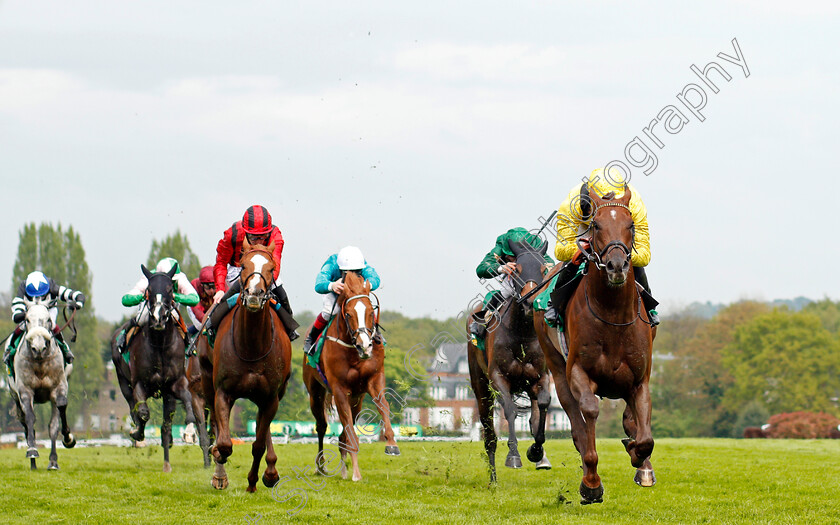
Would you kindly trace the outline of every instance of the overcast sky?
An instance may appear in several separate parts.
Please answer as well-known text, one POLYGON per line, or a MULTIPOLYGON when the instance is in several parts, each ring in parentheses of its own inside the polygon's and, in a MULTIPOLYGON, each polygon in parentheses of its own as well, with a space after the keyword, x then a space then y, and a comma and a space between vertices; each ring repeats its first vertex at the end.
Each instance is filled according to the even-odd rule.
POLYGON ((267 206, 286 239, 281 273, 296 309, 320 309, 313 281, 324 259, 346 244, 358 245, 382 276, 381 300, 385 309, 440 318, 456 315, 480 289, 474 269, 499 234, 514 226, 537 227, 584 175, 613 159, 625 160, 625 146, 638 135, 656 155, 658 164, 650 176, 633 167, 632 180, 648 207, 653 257, 648 273, 655 295, 665 303, 663 313, 694 301, 730 302, 742 298, 840 297, 840 284, 832 267, 839 257, 835 156, 840 128, 838 3, 750 1, 691 4, 639 2, 135 2, 0 2, 0 240, 0 286, 10 288, 19 232, 26 222, 49 221, 78 229, 94 279, 92 296, 97 313, 112 321, 125 313, 119 298, 137 281, 152 242, 180 229, 204 264, 212 264, 220 235, 254 202, 267 206), (665 147, 656 149, 642 131, 668 104, 679 108, 689 119, 679 133, 656 132, 665 147), (700 84, 707 96, 702 122, 676 99, 688 83, 700 84), (689 68, 719 62, 732 80, 709 73, 719 90, 715 95, 689 68), (719 52, 735 57, 734 37, 750 72, 717 57, 719 52))

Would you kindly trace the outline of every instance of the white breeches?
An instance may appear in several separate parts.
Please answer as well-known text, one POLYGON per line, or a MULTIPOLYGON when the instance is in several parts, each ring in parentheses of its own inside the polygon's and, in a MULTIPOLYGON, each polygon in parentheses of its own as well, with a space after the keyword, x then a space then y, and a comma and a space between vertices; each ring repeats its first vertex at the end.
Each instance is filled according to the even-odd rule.
POLYGON ((337 303, 337 296, 334 292, 330 292, 325 294, 321 313, 323 318, 328 319, 339 312, 340 307, 337 303))

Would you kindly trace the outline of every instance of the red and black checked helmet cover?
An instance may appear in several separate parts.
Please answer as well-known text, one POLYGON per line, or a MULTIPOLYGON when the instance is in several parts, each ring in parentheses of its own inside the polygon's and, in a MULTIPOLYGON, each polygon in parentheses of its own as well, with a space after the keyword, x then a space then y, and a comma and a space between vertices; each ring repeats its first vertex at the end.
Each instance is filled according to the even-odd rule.
POLYGON ((241 222, 242 228, 246 233, 259 235, 267 233, 272 230, 272 219, 267 209, 260 205, 253 205, 247 209, 241 222))

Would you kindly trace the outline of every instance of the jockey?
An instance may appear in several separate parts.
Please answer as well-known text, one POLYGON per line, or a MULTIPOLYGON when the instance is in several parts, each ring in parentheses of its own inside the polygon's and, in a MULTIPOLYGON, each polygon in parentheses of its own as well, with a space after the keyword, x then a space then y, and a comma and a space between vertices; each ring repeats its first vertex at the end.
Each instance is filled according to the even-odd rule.
MULTIPOLYGON (((121 331, 116 343, 120 353, 124 353, 126 349, 127 335, 133 327, 143 327, 148 321, 149 312, 144 303, 146 291, 148 287, 148 280, 144 275, 134 286, 131 290, 122 297, 122 306, 131 307, 143 303, 136 315, 130 319, 128 326, 121 331)), ((186 275, 182 272, 179 264, 175 258, 167 257, 160 260, 155 268, 154 273, 168 273, 173 267, 177 270, 173 278, 174 301, 187 306, 195 306, 199 301, 199 296, 189 281, 186 275)), ((180 323, 180 317, 176 308, 172 310, 173 319, 180 323)))
POLYGON ((371 284, 371 291, 376 290, 380 284, 380 277, 374 268, 367 263, 360 249, 353 246, 347 246, 329 257, 322 266, 315 282, 315 292, 325 295, 322 310, 316 317, 312 327, 307 336, 304 343, 304 352, 310 356, 316 347, 315 343, 321 333, 328 324, 332 317, 340 311, 340 307, 337 303, 338 296, 344 289, 343 276, 346 271, 355 271, 371 284))
POLYGON ((300 326, 294 319, 288 296, 279 277, 281 258, 284 245, 282 234, 278 227, 272 225, 271 217, 265 206, 253 205, 246 210, 242 220, 236 222, 224 232, 223 238, 218 242, 216 262, 214 268, 214 275, 216 291, 213 300, 216 306, 205 326, 212 341, 215 334, 215 329, 230 309, 227 299, 240 291, 239 275, 241 271, 240 261, 242 253, 243 240, 247 237, 250 244, 259 244, 268 247, 273 241, 274 245, 273 258, 276 266, 273 271, 274 282, 270 292, 277 302, 278 306, 276 310, 292 342, 299 337, 295 329, 300 326))
MULTIPOLYGON (((620 169, 612 168, 609 173, 609 177, 605 177, 604 170, 600 168, 591 172, 588 179, 580 186, 576 185, 559 207, 557 223, 557 242, 555 248, 555 254, 558 260, 565 263, 558 274, 557 285, 551 295, 551 306, 546 312, 546 319, 555 324, 559 318, 558 306, 562 311, 574 290, 574 286, 564 286, 576 276, 580 264, 585 258, 576 245, 579 238, 584 248, 589 248, 589 242, 591 238, 588 234, 590 226, 589 217, 582 217, 580 206, 581 197, 587 189, 594 189, 600 196, 614 191, 616 198, 621 198, 624 194, 625 181, 620 169)), ((646 209, 639 192, 632 185, 626 184, 632 193, 629 205, 634 223, 635 234, 631 254, 631 263, 634 268, 635 280, 644 288, 641 293, 643 302, 653 326, 659 325, 660 321, 656 308, 658 302, 652 297, 645 270, 651 259, 650 240, 646 209)))
POLYGON ((191 284, 198 293, 199 299, 199 303, 187 309, 189 315, 192 323, 188 330, 189 334, 193 336, 198 333, 200 327, 208 310, 213 303, 213 299, 216 292, 214 275, 213 274, 213 266, 206 266, 200 269, 199 277, 191 281, 191 284))
MULTIPOLYGON (((14 352, 25 329, 24 324, 26 312, 25 300, 31 301, 39 298, 43 301, 61 300, 69 304, 70 308, 75 309, 82 308, 86 299, 83 293, 57 284, 53 279, 46 276, 40 271, 34 271, 29 274, 24 281, 20 283, 16 295, 11 303, 11 308, 13 320, 17 325, 13 333, 8 340, 4 352, 4 361, 10 368, 14 352)), ((51 307, 50 312, 53 323, 53 332, 67 364, 72 364, 74 357, 65 341, 56 323, 57 315, 57 307, 51 307)))
MULTIPOLYGON (((516 270, 515 256, 510 248, 510 243, 524 241, 539 252, 542 248, 545 242, 537 236, 530 234, 524 227, 515 227, 497 237, 495 246, 484 258, 476 269, 476 273, 479 278, 486 279, 500 277, 501 286, 499 290, 490 292, 483 309, 475 314, 470 326, 471 335, 475 338, 483 338, 486 332, 486 328, 498 308, 505 300, 513 295, 515 291, 513 276, 516 270)), ((550 256, 544 255, 546 265, 550 268, 554 263, 550 256)))

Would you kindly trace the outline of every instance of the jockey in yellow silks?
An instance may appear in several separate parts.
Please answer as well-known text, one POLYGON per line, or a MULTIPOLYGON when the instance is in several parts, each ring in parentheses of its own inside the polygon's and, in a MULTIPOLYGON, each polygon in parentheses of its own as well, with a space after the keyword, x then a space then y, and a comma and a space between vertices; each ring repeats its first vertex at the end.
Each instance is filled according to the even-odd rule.
MULTIPOLYGON (((621 198, 624 194, 625 181, 622 172, 615 168, 611 168, 607 177, 602 167, 593 171, 583 183, 574 187, 558 209, 557 222, 557 242, 555 248, 555 255, 559 262, 565 263, 558 275, 557 285, 551 295, 551 302, 562 310, 574 290, 574 286, 563 286, 576 276, 580 263, 585 260, 576 243, 579 239, 584 248, 588 248, 589 217, 583 217, 580 207, 581 191, 592 190, 601 196, 614 191, 616 198, 621 198)), ((644 268, 649 264, 651 258, 650 239, 646 208, 638 191, 633 185, 627 184, 631 194, 629 205, 635 228, 634 244, 631 248, 631 263, 634 268, 635 281, 643 286, 642 298, 651 321, 654 325, 659 324, 659 317, 655 309, 658 303, 652 296, 644 268)), ((553 308, 545 315, 551 321, 556 321, 557 313, 553 308)))

